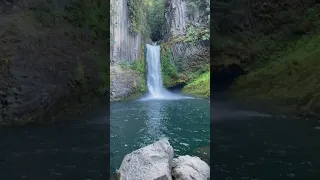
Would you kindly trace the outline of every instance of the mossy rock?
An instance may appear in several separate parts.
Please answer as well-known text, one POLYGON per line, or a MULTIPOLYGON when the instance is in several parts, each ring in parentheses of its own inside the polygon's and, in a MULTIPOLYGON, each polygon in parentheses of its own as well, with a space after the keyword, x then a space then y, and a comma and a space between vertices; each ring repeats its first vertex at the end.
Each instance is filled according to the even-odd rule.
POLYGON ((210 73, 209 71, 205 73, 196 78, 190 83, 185 86, 182 90, 184 93, 192 95, 197 97, 206 98, 210 97, 210 73))
POLYGON ((230 89, 231 94, 237 97, 244 97, 249 99, 266 100, 272 100, 275 102, 282 102, 282 105, 289 106, 294 106, 296 110, 310 114, 320 113, 319 103, 320 98, 319 94, 320 90, 320 63, 319 59, 320 55, 320 33, 312 36, 308 36, 301 39, 292 44, 292 48, 281 53, 280 57, 273 60, 263 67, 251 72, 248 74, 237 79, 230 89))

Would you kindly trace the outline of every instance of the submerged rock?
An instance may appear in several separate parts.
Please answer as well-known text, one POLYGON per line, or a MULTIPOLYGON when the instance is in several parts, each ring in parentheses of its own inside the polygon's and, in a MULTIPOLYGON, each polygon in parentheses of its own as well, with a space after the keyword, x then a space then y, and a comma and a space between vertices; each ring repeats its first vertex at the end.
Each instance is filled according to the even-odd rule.
POLYGON ((199 147, 194 150, 194 155, 199 157, 199 158, 207 163, 210 163, 210 145, 206 145, 208 146, 203 146, 199 147))
POLYGON ((184 156, 181 156, 177 158, 173 159, 173 164, 172 175, 175 180, 209 180, 210 178, 210 168, 208 164, 200 159, 199 157, 192 157, 188 155, 184 156))
POLYGON ((120 176, 120 180, 172 180, 171 173, 172 163, 174 152, 172 147, 167 139, 162 139, 152 144, 139 149, 125 156, 118 172, 120 176))

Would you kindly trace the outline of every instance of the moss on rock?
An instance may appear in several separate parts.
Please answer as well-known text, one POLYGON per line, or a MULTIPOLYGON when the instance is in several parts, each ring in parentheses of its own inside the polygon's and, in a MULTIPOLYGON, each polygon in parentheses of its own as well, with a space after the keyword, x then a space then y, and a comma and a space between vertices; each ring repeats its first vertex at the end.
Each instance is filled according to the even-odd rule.
POLYGON ((310 36, 306 36, 292 44, 291 48, 286 51, 281 53, 279 57, 273 60, 270 60, 268 64, 239 78, 233 85, 230 90, 235 97, 245 97, 254 100, 267 100, 275 102, 280 105, 290 107, 297 112, 311 115, 320 113, 320 70, 320 63, 319 59, 320 55, 320 33, 310 36))
POLYGON ((210 97, 210 73, 209 71, 197 77, 190 83, 186 85, 183 89, 183 91, 184 93, 199 97, 205 98, 210 97))

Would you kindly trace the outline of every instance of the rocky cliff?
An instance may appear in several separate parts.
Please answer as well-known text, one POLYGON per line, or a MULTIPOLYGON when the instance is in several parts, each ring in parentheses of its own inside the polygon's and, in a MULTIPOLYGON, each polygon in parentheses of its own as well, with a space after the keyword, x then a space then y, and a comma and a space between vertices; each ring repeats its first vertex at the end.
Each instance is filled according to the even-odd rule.
MULTIPOLYGON (((183 83, 191 84, 206 71, 209 71, 210 54, 209 29, 208 15, 210 15, 209 2, 204 0, 167 0, 165 4, 165 14, 166 28, 164 35, 165 44, 162 48, 163 52, 172 53, 172 62, 175 66, 178 74, 191 74, 194 76, 182 76, 183 78, 177 81, 174 81, 175 77, 172 77, 167 81, 180 83, 184 81, 183 83)), ((202 93, 194 92, 195 89, 198 89, 200 84, 197 84, 198 87, 191 87, 185 89, 187 93, 204 96, 209 96, 208 92, 202 93)), ((209 90, 209 83, 204 83, 205 89, 209 90)), ((171 83, 167 86, 174 86, 176 85, 171 83)))
POLYGON ((137 93, 137 89, 141 89, 140 86, 146 81, 140 76, 144 76, 126 66, 131 66, 134 61, 143 61, 145 60, 140 58, 143 56, 142 52, 142 37, 140 33, 132 32, 130 28, 131 22, 129 16, 129 4, 128 0, 111 0, 110 5, 111 5, 110 32, 110 71, 111 69, 110 76, 111 74, 110 83, 110 97, 111 101, 124 99, 128 97, 137 93))
POLYGON ((110 11, 111 15, 110 22, 110 36, 111 40, 110 45, 110 53, 111 65, 118 64, 122 61, 132 62, 140 57, 141 49, 141 34, 135 33, 130 32, 130 24, 129 13, 128 0, 111 0, 110 3, 111 7, 110 11))

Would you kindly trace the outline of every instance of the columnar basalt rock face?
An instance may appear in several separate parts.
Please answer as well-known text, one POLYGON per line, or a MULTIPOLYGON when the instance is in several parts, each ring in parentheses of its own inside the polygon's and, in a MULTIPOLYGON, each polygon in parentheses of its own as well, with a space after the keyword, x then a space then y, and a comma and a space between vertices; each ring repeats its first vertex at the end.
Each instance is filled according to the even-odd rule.
POLYGON ((141 50, 141 36, 142 35, 130 32, 130 24, 128 4, 128 0, 110 0, 111 9, 110 28, 111 33, 110 53, 111 65, 124 61, 131 62, 139 58, 141 50))
POLYGON ((129 13, 128 0, 111 0, 110 5, 111 9, 110 10, 111 15, 110 20, 110 68, 111 68, 110 91, 111 94, 110 99, 111 101, 120 100, 128 97, 135 93, 134 86, 139 86, 139 76, 132 71, 128 70, 123 70, 119 71, 121 68, 119 64, 124 63, 128 64, 133 62, 141 57, 142 37, 140 34, 134 33, 130 31, 130 20, 129 13), (136 82, 138 85, 135 85, 136 82), (127 79, 123 78, 126 77, 127 79))
POLYGON ((210 51, 210 42, 207 40, 202 41, 196 40, 197 41, 192 43, 188 42, 183 42, 175 39, 186 36, 188 29, 188 24, 191 24, 197 27, 199 27, 207 23, 204 16, 206 9, 204 8, 200 9, 197 5, 192 5, 193 10, 192 11, 190 5, 192 2, 185 0, 167 0, 165 6, 166 31, 164 36, 164 40, 170 44, 170 48, 173 56, 173 60, 177 68, 183 71, 190 69, 198 63, 203 64, 209 63, 210 51), (186 67, 181 67, 177 61, 184 61, 181 63, 186 67), (204 61, 206 62, 199 62, 204 61))
POLYGON ((210 51, 209 46, 210 48, 210 42, 208 41, 200 41, 192 44, 190 43, 184 43, 182 42, 171 44, 170 47, 173 57, 174 64, 175 64, 179 71, 196 70, 201 65, 205 64, 209 64, 210 60, 210 51), (180 62, 183 61, 183 63, 180 62))
POLYGON ((165 17, 167 26, 167 30, 166 35, 168 37, 176 35, 182 35, 186 33, 187 23, 188 22, 187 15, 187 7, 186 0, 167 0, 165 6, 165 17))

